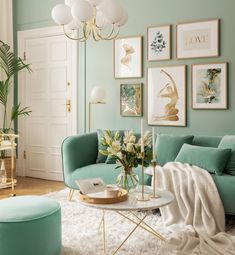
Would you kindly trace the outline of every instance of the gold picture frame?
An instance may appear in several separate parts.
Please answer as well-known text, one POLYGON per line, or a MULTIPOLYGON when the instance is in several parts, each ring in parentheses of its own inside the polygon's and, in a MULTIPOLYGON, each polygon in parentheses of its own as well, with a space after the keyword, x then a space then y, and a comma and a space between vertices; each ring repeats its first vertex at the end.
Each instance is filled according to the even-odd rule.
POLYGON ((134 83, 132 84, 121 84, 120 87, 120 115, 124 117, 139 117, 143 115, 143 84, 141 83, 134 83))
POLYGON ((143 76, 143 72, 142 68, 143 64, 142 54, 143 48, 143 40, 142 36, 134 36, 130 37, 124 37, 115 39, 113 43, 113 58, 114 74, 114 78, 117 79, 121 79, 140 78, 143 76))
POLYGON ((172 65, 174 66, 151 67, 147 69, 148 107, 148 125, 166 126, 185 127, 187 123, 186 108, 187 107, 186 100, 187 102, 186 95, 187 95, 186 86, 187 75, 186 71, 186 65, 172 65), (175 87, 177 87, 178 98, 173 95, 167 95, 167 91, 175 91, 175 87), (164 89, 166 92, 165 96, 160 93, 164 93, 164 89), (168 86, 172 87, 168 90, 167 88, 168 86), (166 77, 159 77, 163 75, 166 77))
POLYGON ((176 25, 176 58, 179 59, 205 58, 214 57, 218 57, 220 53, 220 19, 213 19, 211 20, 206 20, 196 21, 190 22, 180 23, 176 25))
POLYGON ((172 56, 172 49, 171 40, 172 26, 171 24, 167 24, 165 25, 155 26, 151 26, 147 27, 147 57, 148 61, 159 61, 170 60, 172 56), (161 39, 159 43, 157 43, 157 39, 161 39))
POLYGON ((228 109, 228 92, 227 94, 228 88, 228 62, 218 62, 214 63, 191 64, 191 105, 192 109, 197 110, 224 110, 228 109))

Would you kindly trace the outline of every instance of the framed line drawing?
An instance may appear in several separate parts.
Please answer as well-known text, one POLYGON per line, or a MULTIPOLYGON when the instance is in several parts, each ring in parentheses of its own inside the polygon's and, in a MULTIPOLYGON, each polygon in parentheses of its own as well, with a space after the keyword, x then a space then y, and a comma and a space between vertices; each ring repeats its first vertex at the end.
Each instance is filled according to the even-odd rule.
POLYGON ((148 68, 148 124, 151 125, 174 126, 186 126, 186 65, 181 65, 179 66, 172 66, 158 67, 148 68))
POLYGON ((219 18, 214 20, 201 21, 195 22, 178 24, 176 29, 177 31, 177 59, 197 58, 214 57, 219 56, 219 26, 220 22, 219 18))
POLYGON ((196 64, 191 66, 191 90, 192 92, 191 97, 192 109, 227 109, 227 62, 222 63, 196 64))
POLYGON ((142 39, 141 35, 136 37, 120 38, 114 40, 114 76, 116 79, 127 78, 141 78, 142 76, 142 39))
POLYGON ((165 25, 163 26, 156 26, 148 27, 147 32, 147 44, 148 50, 147 48, 148 56, 148 61, 152 61, 169 60, 171 57, 171 25, 165 25))
POLYGON ((121 84, 120 87, 120 115, 122 116, 137 117, 142 116, 142 111, 143 113, 142 106, 142 100, 143 96, 142 94, 143 92, 142 83, 137 83, 139 84, 121 84))

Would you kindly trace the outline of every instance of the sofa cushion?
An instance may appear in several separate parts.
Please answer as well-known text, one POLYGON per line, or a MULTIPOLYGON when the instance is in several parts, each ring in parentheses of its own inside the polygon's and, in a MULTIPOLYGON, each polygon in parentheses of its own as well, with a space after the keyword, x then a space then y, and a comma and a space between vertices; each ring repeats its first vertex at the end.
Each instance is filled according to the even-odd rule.
POLYGON ((157 136, 156 147, 155 147, 157 158, 157 163, 162 166, 168 162, 174 161, 179 152, 181 148, 184 143, 192 144, 193 136, 191 135, 185 135, 187 136, 180 135, 182 136, 163 134, 158 134, 157 136))
POLYGON ((231 156, 230 157, 226 165, 225 170, 228 173, 232 175, 235 175, 235 136, 233 135, 225 135, 220 142, 219 146, 217 147, 223 149, 228 148, 232 150, 231 156))
POLYGON ((195 165, 217 175, 222 175, 222 173, 224 169, 228 159, 230 157, 231 153, 231 149, 221 149, 210 147, 193 146, 193 145, 184 144, 181 149, 175 160, 175 161, 183 163, 188 163, 192 165, 195 165))
MULTIPOLYGON (((111 164, 113 165, 102 163, 100 164, 94 164, 77 169, 72 173, 68 176, 67 184, 70 188, 79 189, 79 188, 75 181, 79 179, 86 179, 100 177, 107 184, 116 184, 116 181, 117 177, 120 173, 120 169, 115 169, 116 165, 111 164)), ((145 174, 145 185, 151 185, 151 176, 145 174)), ((138 174, 140 182, 141 184, 141 167, 138 167, 134 169, 135 173, 138 174)))

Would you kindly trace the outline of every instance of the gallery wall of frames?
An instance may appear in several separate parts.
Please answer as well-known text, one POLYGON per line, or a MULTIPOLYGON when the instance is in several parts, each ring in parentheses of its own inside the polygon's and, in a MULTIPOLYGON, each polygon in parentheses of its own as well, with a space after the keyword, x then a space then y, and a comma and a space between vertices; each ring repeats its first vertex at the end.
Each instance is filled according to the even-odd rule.
POLYGON ((171 126, 181 126, 185 127, 187 124, 187 101, 190 101, 191 108, 194 110, 203 110, 228 109, 227 90, 227 73, 228 63, 215 60, 220 56, 220 19, 212 19, 182 23, 175 25, 171 24, 150 26, 146 29, 146 36, 134 36, 119 38, 113 41, 114 54, 113 61, 115 79, 135 79, 134 83, 130 82, 120 83, 120 115, 124 117, 139 117, 143 115, 143 84, 136 82, 136 79, 143 77, 143 41, 147 50, 147 61, 158 63, 157 67, 152 66, 147 69, 147 77, 146 81, 147 91, 147 117, 148 125, 171 126), (173 58, 173 44, 175 44, 176 56, 176 60, 181 62, 177 65, 170 65, 166 62, 173 58), (202 59, 201 64, 197 62, 189 66, 182 64, 182 61, 188 59, 198 59, 202 59), (172 27, 175 26, 176 34, 174 43, 172 39, 172 27), (186 89, 190 89, 190 98, 187 98, 186 89), (186 76, 190 76, 190 84, 187 84, 186 76), (214 58, 215 61, 208 61, 208 58, 214 58), (160 67, 159 63, 163 63, 160 67))

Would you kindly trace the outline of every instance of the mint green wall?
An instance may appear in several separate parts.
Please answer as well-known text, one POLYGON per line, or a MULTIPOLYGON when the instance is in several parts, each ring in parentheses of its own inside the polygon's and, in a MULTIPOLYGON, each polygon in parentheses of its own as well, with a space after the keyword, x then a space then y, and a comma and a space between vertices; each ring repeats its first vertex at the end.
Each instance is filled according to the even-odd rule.
MULTIPOLYGON (((235 67, 234 63, 235 57, 234 44, 235 46, 234 23, 235 0, 229 0, 145 0, 121 0, 121 2, 129 14, 129 20, 127 24, 121 31, 120 36, 127 36, 144 35, 144 50, 143 54, 144 64, 144 75, 143 79, 137 79, 115 80, 113 77, 113 43, 110 41, 94 42, 90 39, 87 43, 85 52, 83 47, 80 52, 79 83, 79 131, 82 132, 84 125, 84 118, 83 114, 84 106, 83 98, 85 80, 87 89, 86 96, 86 100, 88 104, 91 88, 98 85, 106 87, 107 93, 107 105, 92 106, 92 130, 99 128, 114 128, 139 130, 140 118, 120 117, 119 110, 119 87, 121 83, 142 82, 144 85, 144 118, 147 124, 147 97, 146 68, 152 66, 183 64, 187 64, 187 127, 156 127, 157 132, 174 133, 186 133, 212 135, 235 134, 235 100, 233 95, 235 95, 235 67), (229 88, 228 92, 229 110, 192 110, 190 106, 190 64, 195 63, 217 62, 220 61, 229 61, 229 88), (175 35, 177 23, 188 21, 221 18, 221 56, 217 58, 203 59, 193 59, 176 61, 175 51, 175 44, 176 40, 175 35), (162 24, 172 24, 173 28, 172 35, 173 59, 169 61, 153 62, 147 62, 146 49, 146 28, 150 25, 160 25, 162 24), (84 69, 83 63, 87 64, 84 69)), ((56 3, 63 2, 58 0, 14 0, 14 6, 15 30, 21 30, 54 25, 50 17, 50 10, 56 3)))

